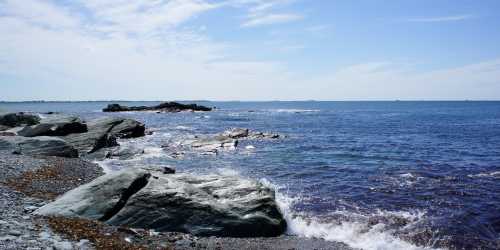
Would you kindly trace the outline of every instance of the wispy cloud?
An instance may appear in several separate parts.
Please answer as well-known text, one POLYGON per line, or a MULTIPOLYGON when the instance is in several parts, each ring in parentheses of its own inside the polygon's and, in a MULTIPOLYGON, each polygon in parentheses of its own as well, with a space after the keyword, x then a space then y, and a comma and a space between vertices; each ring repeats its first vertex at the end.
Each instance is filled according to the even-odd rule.
POLYGON ((443 16, 435 17, 429 17, 411 18, 405 19, 405 21, 410 22, 448 22, 461 21, 471 19, 475 17, 475 16, 470 14, 466 14, 466 15, 443 16))
POLYGON ((251 17, 240 26, 245 27, 255 27, 259 26, 275 24, 284 23, 290 22, 298 20, 303 19, 303 15, 293 14, 266 14, 264 15, 251 17))
POLYGON ((295 21, 303 19, 305 17, 301 14, 284 10, 288 6, 297 1, 295 0, 234 0, 229 2, 233 6, 246 9, 247 14, 244 19, 245 19, 241 25, 241 27, 255 27, 269 25, 286 23, 295 21))

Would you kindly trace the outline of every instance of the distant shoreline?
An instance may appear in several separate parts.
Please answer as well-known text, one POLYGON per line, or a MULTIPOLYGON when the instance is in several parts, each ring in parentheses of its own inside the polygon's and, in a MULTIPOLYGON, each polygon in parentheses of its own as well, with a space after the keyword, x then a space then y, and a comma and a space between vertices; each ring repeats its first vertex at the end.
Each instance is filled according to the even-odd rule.
MULTIPOLYGON (((171 100, 177 102, 192 102, 190 103, 200 102, 230 103, 238 102, 245 103, 259 103, 282 102, 296 103, 313 102, 500 102, 500 98, 499 100, 171 100)), ((32 100, 28 101, 0 101, 0 103, 41 103, 113 103, 148 102, 163 102, 169 100, 85 100, 70 100, 66 101, 60 100, 53 100, 49 101, 41 100, 32 100)))

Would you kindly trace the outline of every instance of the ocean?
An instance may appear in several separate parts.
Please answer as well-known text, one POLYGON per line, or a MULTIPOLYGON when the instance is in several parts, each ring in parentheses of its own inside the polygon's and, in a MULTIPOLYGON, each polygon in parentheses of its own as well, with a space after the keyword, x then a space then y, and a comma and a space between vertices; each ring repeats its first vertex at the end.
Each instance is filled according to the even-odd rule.
MULTIPOLYGON (((149 112, 101 113, 108 102, 70 102, 0 103, 0 110, 9 111, 61 112, 74 114, 86 119, 112 115, 133 118, 145 123, 147 128, 155 133, 146 137, 120 142, 124 146, 144 149, 145 153, 132 159, 122 160, 115 159, 98 162, 107 172, 123 168, 149 165, 174 166, 178 171, 198 174, 211 173, 238 175, 258 180, 276 189, 278 202, 289 224, 288 234, 307 236, 342 242, 356 248, 369 249, 500 249, 500 102, 477 102, 473 101, 441 102, 396 101, 378 102, 203 102, 196 103, 218 108, 212 112, 155 113, 149 112), (234 127, 248 128, 254 131, 279 133, 287 137, 277 140, 242 140, 235 150, 227 150, 217 155, 205 155, 187 154, 181 158, 171 157, 162 146, 172 145, 197 135, 215 134, 234 127)), ((118 102, 130 106, 153 105, 159 102, 118 102)))

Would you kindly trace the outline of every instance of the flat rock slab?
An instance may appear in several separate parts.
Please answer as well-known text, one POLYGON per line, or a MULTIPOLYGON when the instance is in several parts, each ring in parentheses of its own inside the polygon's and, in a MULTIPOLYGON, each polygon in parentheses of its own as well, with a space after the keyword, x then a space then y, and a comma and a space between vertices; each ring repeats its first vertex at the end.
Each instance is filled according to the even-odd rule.
POLYGON ((9 152, 14 154, 31 155, 56 156, 74 158, 78 157, 78 151, 71 145, 65 141, 61 139, 53 137, 47 137, 43 136, 34 138, 30 138, 18 136, 0 136, 0 150, 9 152))
POLYGON ((186 174, 165 174, 159 171, 136 169, 129 169, 105 175, 88 184, 79 187, 67 193, 54 202, 39 209, 37 213, 43 215, 70 217, 76 217, 103 221, 111 225, 179 232, 189 233, 201 236, 266 237, 282 235, 286 228, 286 223, 281 214, 275 201, 274 191, 257 182, 240 178, 235 176, 210 175, 204 176, 197 176, 186 174))

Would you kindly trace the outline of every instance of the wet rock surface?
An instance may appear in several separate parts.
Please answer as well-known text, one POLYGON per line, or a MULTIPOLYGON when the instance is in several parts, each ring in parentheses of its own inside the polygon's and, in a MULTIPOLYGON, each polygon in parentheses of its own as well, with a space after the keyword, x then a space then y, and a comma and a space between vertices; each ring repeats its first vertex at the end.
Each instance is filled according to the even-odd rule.
POLYGON ((136 111, 152 111, 169 112, 192 111, 210 111, 213 109, 211 108, 195 104, 183 104, 176 102, 165 102, 155 106, 132 106, 134 107, 123 106, 119 104, 109 104, 105 109, 104 107, 103 112, 115 112, 136 111))
POLYGON ((77 149, 65 141, 61 139, 53 137, 40 137, 32 138, 17 136, 0 136, 0 150, 8 152, 12 154, 32 155, 51 156, 55 156, 75 158, 78 157, 78 153, 77 149))
POLYGON ((43 215, 71 217, 78 217, 104 221, 112 225, 154 229, 158 231, 175 231, 200 235, 246 237, 271 236, 281 235, 286 230, 286 224, 275 202, 273 191, 256 182, 233 176, 196 176, 185 174, 165 174, 159 171, 141 170, 136 169, 117 172, 101 177, 90 183, 69 192, 54 202, 39 209, 37 213, 43 215))

